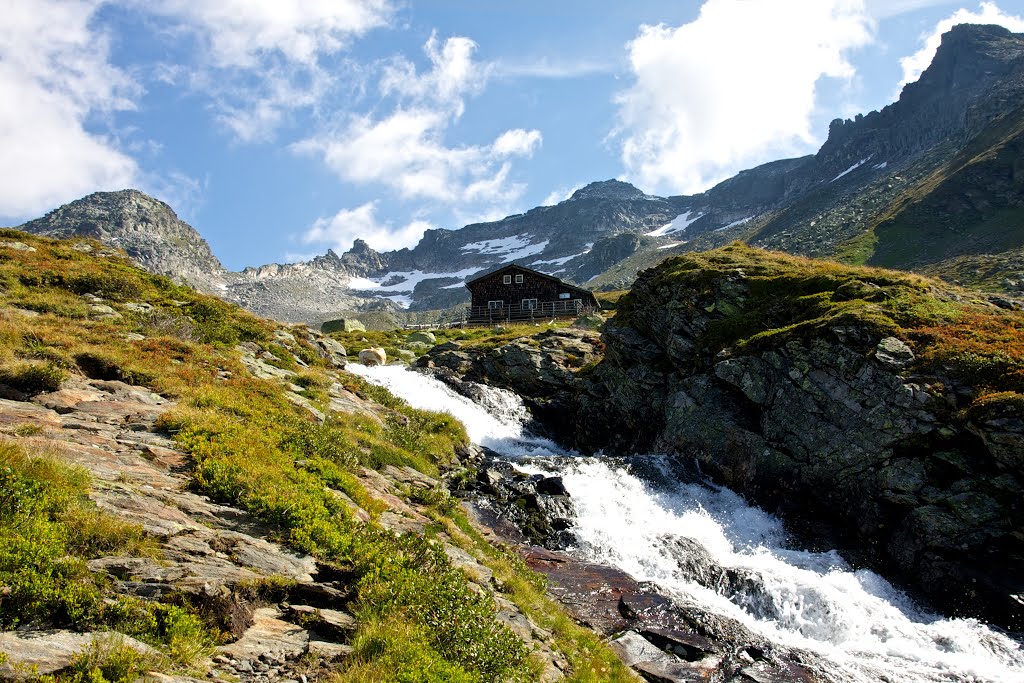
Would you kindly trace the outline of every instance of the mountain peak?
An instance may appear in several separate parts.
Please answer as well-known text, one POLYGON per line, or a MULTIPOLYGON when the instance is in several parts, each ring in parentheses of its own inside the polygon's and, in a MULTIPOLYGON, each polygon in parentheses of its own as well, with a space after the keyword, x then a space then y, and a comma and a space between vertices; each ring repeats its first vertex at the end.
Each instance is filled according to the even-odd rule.
POLYGON ((32 233, 58 238, 83 237, 95 239, 124 250, 131 258, 150 271, 175 277, 206 291, 217 290, 215 281, 225 271, 207 243, 194 228, 180 219, 169 205, 134 188, 116 191, 96 192, 51 211, 41 218, 23 224, 19 229, 32 233))
POLYGON ((1004 27, 995 25, 959 24, 943 34, 940 45, 930 66, 922 74, 920 82, 938 84, 955 85, 963 79, 989 76, 994 72, 1002 71, 1018 62, 1024 55, 1024 35, 1013 33, 1004 27))
POLYGON ((568 201, 597 198, 606 199, 644 199, 647 195, 636 187, 628 183, 614 179, 603 181, 593 182, 574 192, 568 201))

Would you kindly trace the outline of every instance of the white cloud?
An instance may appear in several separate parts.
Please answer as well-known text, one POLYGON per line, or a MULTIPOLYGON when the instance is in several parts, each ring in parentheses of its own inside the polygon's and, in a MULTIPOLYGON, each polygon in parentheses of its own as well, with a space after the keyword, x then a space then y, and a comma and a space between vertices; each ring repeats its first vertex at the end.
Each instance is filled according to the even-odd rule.
POLYGON ((506 78, 527 78, 566 79, 582 77, 604 73, 612 73, 616 67, 610 62, 587 59, 565 60, 552 59, 546 56, 527 61, 499 61, 494 66, 494 72, 497 77, 506 78))
POLYGON ((3 3, 3 19, 0 23, 0 215, 16 218, 32 217, 86 193, 102 189, 121 189, 131 185, 139 172, 135 161, 119 149, 117 141, 96 132, 88 124, 117 111, 131 109, 141 90, 127 74, 108 63, 108 37, 90 27, 99 0, 9 0, 3 3))
POLYGON ((396 94, 416 102, 431 102, 452 110, 455 117, 462 115, 464 108, 464 97, 482 91, 492 69, 490 65, 474 62, 472 56, 477 47, 475 42, 465 37, 451 37, 439 46, 436 34, 432 34, 423 48, 432 66, 430 71, 419 75, 414 64, 404 57, 396 57, 384 66, 380 82, 380 90, 383 95, 396 94))
POLYGON ((583 184, 577 184, 568 189, 562 188, 557 189, 548 194, 541 203, 541 206, 551 206, 567 200, 578 190, 582 188, 583 184))
POLYGON ((376 202, 368 202, 354 209, 341 209, 333 217, 317 219, 311 228, 302 235, 302 241, 307 244, 324 244, 340 253, 350 249, 355 239, 364 239, 374 250, 385 251, 414 246, 420 239, 425 231, 433 227, 425 221, 416 220, 404 226, 396 228, 387 223, 380 223, 376 216, 376 202))
POLYGON ((616 96, 619 123, 614 135, 621 140, 621 156, 629 178, 651 192, 697 192, 741 169, 782 155, 807 151, 815 143, 809 122, 816 106, 816 84, 821 77, 850 79, 855 71, 844 54, 872 41, 873 25, 861 0, 706 0, 695 21, 679 27, 647 26, 627 45, 634 84, 616 96))
POLYGON ((323 59, 345 50, 353 40, 376 28, 386 26, 394 10, 390 0, 221 0, 217 2, 196 2, 192 0, 128 0, 143 11, 177 21, 176 31, 193 36, 198 44, 197 66, 190 68, 164 67, 158 75, 160 79, 178 82, 184 79, 193 89, 207 94, 213 99, 217 118, 243 142, 269 140, 293 110, 316 107, 337 82, 336 72, 345 68, 338 64, 323 65, 323 59))
POLYGON ((480 91, 486 82, 490 67, 473 62, 474 43, 466 38, 449 38, 441 46, 433 35, 423 48, 432 67, 421 74, 404 58, 393 59, 385 65, 380 87, 382 95, 398 98, 394 108, 381 116, 376 113, 348 116, 340 125, 295 144, 292 148, 299 152, 316 155, 343 180, 389 187, 405 198, 436 200, 457 208, 468 203, 505 204, 520 196, 524 187, 509 180, 511 167, 507 157, 530 156, 541 142, 540 131, 517 129, 505 131, 487 145, 449 145, 445 139, 447 132, 463 113, 466 97, 480 91))
POLYGON ((197 2, 193 0, 148 0, 137 4, 142 9, 182 21, 199 35, 213 66, 220 68, 238 67, 259 70, 266 54, 279 53, 289 61, 314 66, 321 55, 335 53, 345 48, 352 39, 386 24, 393 10, 388 0, 219 0, 215 2, 197 2))
POLYGON ((542 142, 542 134, 536 130, 512 129, 505 132, 496 139, 492 146, 492 150, 496 155, 503 156, 517 155, 522 156, 531 156, 535 150, 542 142))
POLYGON ((1015 32, 1024 32, 1024 18, 1018 15, 1005 14, 994 2, 982 2, 976 12, 963 8, 959 9, 950 16, 938 22, 932 32, 926 36, 922 36, 923 45, 917 52, 900 60, 903 76, 900 86, 917 80, 931 62, 941 42, 941 36, 955 25, 968 23, 973 24, 994 24, 1001 25, 1015 32))

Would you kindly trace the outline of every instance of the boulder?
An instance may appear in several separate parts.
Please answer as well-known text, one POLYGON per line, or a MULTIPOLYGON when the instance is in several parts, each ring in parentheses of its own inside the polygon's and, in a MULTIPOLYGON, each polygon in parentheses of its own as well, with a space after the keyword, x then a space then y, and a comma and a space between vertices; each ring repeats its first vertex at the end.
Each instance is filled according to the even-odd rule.
POLYGON ((39 676, 53 674, 70 666, 81 653, 94 648, 98 649, 128 647, 143 655, 155 657, 159 654, 155 649, 133 638, 114 632, 90 633, 79 633, 62 630, 0 632, 0 653, 7 655, 6 660, 0 663, 0 679, 34 679, 39 676))
POLYGON ((387 357, 383 348, 377 347, 371 347, 360 351, 358 357, 360 362, 364 365, 368 366, 383 365, 386 363, 387 357))
POLYGON ((366 331, 366 328, 360 320, 348 318, 350 319, 338 319, 326 321, 321 325, 321 332, 325 334, 336 332, 366 331))
POLYGON ((426 331, 415 331, 407 337, 407 342, 418 342, 432 345, 436 344, 436 337, 432 332, 426 331))
POLYGON ((587 313, 579 316, 573 323, 573 327, 590 330, 598 330, 605 324, 605 318, 597 313, 587 313))

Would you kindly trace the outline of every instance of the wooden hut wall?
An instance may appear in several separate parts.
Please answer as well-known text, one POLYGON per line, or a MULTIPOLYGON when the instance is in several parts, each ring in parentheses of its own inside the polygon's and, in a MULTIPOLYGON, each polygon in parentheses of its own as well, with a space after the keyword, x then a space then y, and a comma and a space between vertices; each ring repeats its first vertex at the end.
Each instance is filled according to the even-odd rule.
POLYGON ((490 301, 502 300, 505 307, 521 305, 524 299, 535 299, 540 302, 558 301, 560 292, 570 291, 572 298, 580 298, 568 286, 562 286, 557 282, 549 278, 541 277, 529 272, 510 269, 495 272, 469 284, 473 307, 486 307, 490 301), (511 283, 505 284, 502 278, 507 275, 511 276, 511 283), (523 275, 523 282, 516 283, 516 275, 523 275))

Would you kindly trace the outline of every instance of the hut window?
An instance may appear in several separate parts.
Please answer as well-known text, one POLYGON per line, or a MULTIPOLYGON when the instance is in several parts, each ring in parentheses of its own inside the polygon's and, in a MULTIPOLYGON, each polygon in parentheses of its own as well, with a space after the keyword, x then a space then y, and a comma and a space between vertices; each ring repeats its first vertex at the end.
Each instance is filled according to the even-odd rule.
POLYGON ((522 299, 522 308, 525 310, 535 310, 537 307, 537 299, 533 298, 534 299, 522 299))
POLYGON ((518 285, 518 283, 523 283, 524 281, 524 276, 521 274, 516 274, 515 277, 515 281, 518 285))
POLYGON ((511 284, 512 280, 511 275, 504 275, 503 278, 503 284, 511 284))
POLYGON ((561 299, 566 300, 570 298, 570 293, 565 292, 559 294, 559 299, 561 299))
POLYGON ((493 310, 498 309, 502 309, 504 306, 504 300, 492 300, 488 302, 488 309, 493 310))

